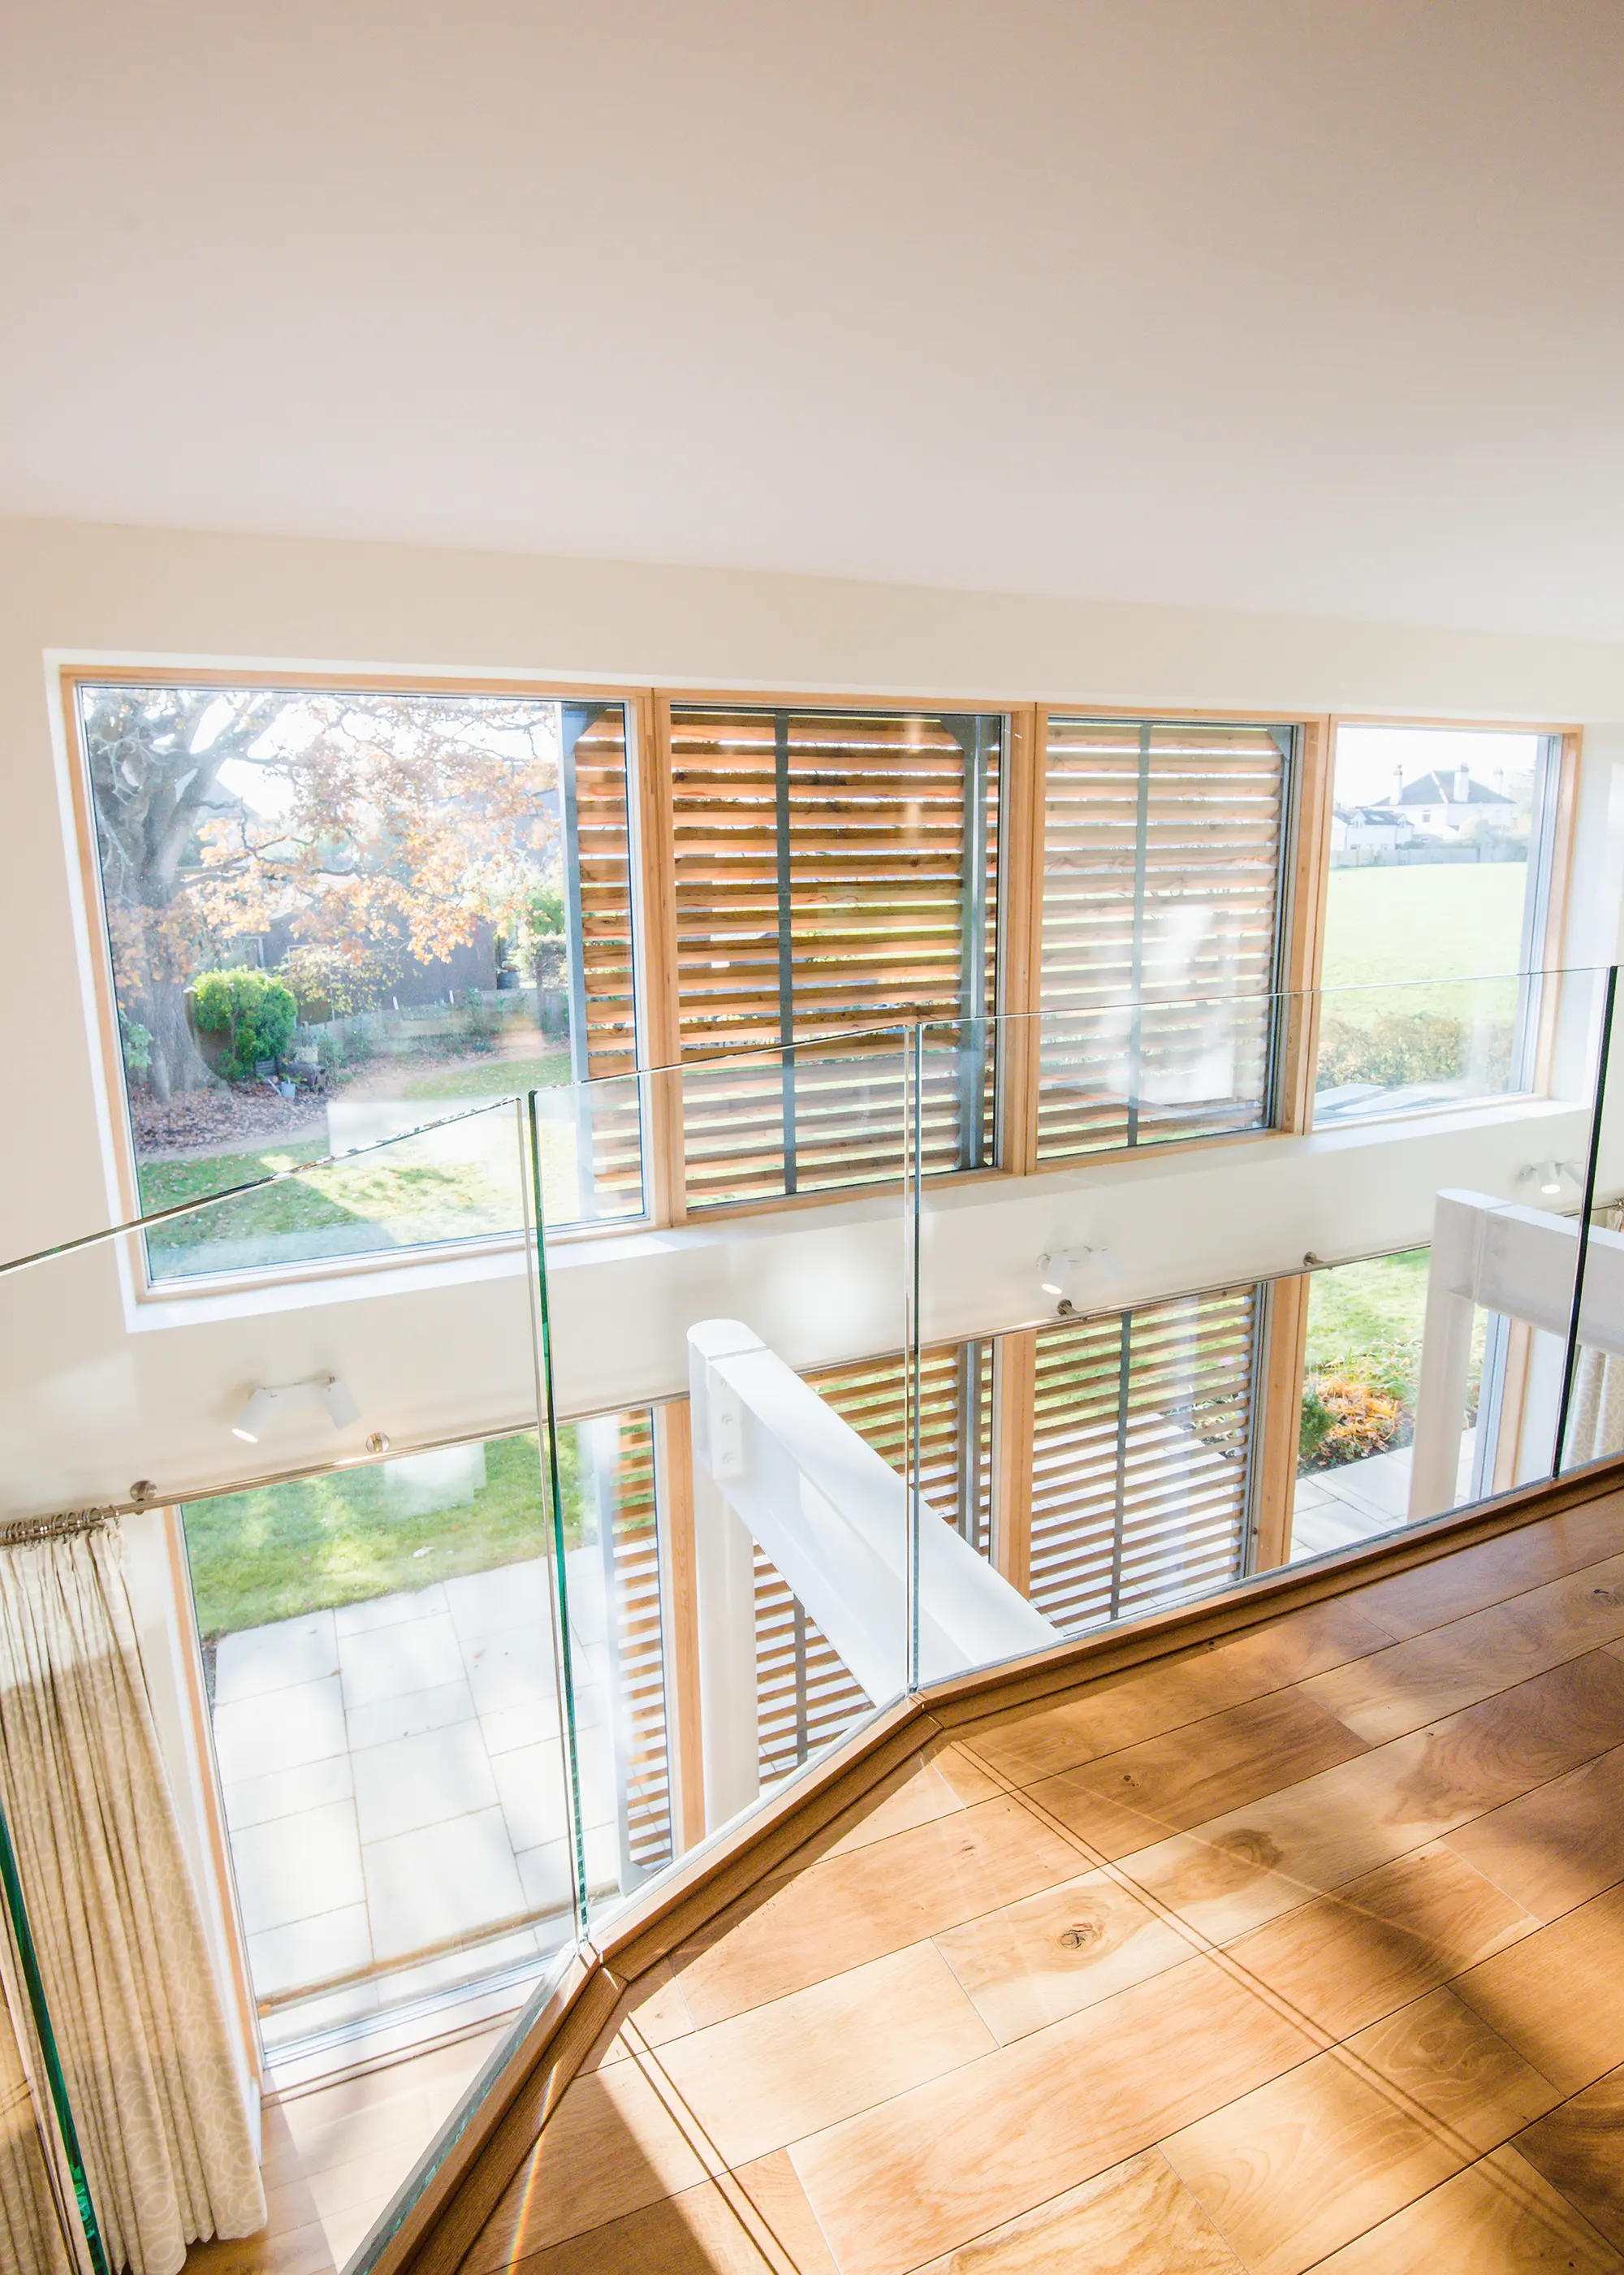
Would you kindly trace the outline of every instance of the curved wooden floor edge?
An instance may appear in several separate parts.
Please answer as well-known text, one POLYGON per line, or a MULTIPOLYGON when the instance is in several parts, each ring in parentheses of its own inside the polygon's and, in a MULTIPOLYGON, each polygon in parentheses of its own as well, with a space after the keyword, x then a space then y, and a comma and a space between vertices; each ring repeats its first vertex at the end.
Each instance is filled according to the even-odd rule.
POLYGON ((578 1946, 517 2045, 473 2086, 450 2126, 417 2168, 431 2173, 412 2201, 415 2174, 400 2193, 409 2204, 392 2230, 388 2211, 372 2233, 386 2237, 368 2265, 368 2275, 453 2275, 619 2001, 638 1979, 922 1749, 948 1731, 1091 1679, 1205 1649, 1246 1629, 1502 1535, 1617 1491, 1624 1481, 1624 1455, 1593 1464, 1561 1481, 1536 1484, 1363 1548, 1243 1581, 1224 1593, 922 1691, 880 1712, 804 1776, 691 1857, 647 1895, 633 1899, 596 1940, 578 1946))

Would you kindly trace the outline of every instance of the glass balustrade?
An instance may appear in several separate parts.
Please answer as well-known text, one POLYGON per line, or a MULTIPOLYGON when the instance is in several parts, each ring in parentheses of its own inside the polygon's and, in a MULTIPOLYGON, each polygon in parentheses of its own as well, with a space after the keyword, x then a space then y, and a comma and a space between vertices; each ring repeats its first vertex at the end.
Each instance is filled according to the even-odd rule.
MULTIPOLYGON (((1624 1447, 1624 1140, 1598 1071, 1614 1013, 1609 974, 1570 971, 1294 996, 1157 996, 1049 1017, 855 1030, 498 1100, 277 1171, 0 1270, 0 1522, 113 1508, 164 1764, 248 2099, 421 2059, 426 2081, 363 2188, 328 2220, 335 2258, 369 2264, 571 1954, 903 1697, 1370 1540, 1624 1447)), ((21 2078, 5 2216, 23 2175, 77 2240, 76 2156, 93 2215, 99 2177, 72 2123, 89 2082, 49 2026, 63 1986, 26 1980, 28 1871, 19 1870, 0 1958, 21 2078)))

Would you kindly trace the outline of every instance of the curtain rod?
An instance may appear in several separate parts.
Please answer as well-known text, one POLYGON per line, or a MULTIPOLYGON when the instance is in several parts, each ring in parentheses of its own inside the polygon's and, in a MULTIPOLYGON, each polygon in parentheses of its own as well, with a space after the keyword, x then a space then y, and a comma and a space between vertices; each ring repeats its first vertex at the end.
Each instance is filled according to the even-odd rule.
POLYGON ((18 1546, 87 1532, 117 1522, 118 1511, 110 1506, 0 1523, 0 1546, 18 1546))

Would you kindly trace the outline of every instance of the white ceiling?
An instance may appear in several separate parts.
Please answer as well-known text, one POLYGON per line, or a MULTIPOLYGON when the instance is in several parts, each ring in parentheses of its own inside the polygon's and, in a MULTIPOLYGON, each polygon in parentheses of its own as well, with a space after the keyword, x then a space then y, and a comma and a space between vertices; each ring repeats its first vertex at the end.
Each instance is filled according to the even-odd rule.
POLYGON ((1615 0, 5 0, 0 124, 0 510, 822 571, 965 586, 1624 635, 1624 11, 1615 0))

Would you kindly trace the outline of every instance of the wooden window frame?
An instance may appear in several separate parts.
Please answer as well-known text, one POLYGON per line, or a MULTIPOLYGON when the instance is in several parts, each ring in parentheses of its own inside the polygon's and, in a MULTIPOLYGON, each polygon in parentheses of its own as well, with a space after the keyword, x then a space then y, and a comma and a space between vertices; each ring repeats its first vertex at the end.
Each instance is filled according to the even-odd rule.
POLYGON ((1329 850, 1331 714, 1293 710, 1083 703, 1046 699, 1012 713, 1006 848, 1019 859, 1019 873, 1001 881, 1009 927, 1000 975, 1008 974, 1000 1009, 1019 1019, 1006 1033, 1001 1168, 1019 1175, 1050 1174, 1137 1158, 1145 1147, 1114 1147, 1043 1164, 1037 1158, 1046 818, 1046 756, 1051 716, 1108 722, 1129 719, 1290 729, 1297 739, 1282 828, 1283 850, 1274 986, 1287 1003, 1273 1053, 1271 1117, 1265 1129, 1167 1141, 1152 1148, 1159 1156, 1298 1132, 1310 1126, 1318 1030, 1312 1003, 1323 939, 1325 885, 1329 850))
MULTIPOLYGON (((76 660, 59 668, 70 800, 89 941, 93 1013, 121 1221, 140 1213, 106 914, 77 697, 81 685, 242 685, 354 693, 452 694, 619 704, 625 714, 638 1057, 644 1078, 644 1213, 563 1230, 561 1242, 681 1225, 688 1220, 683 1146, 671 748, 673 705, 786 708, 815 712, 989 713, 1006 722, 1001 789, 996 962, 1001 1032, 993 1165, 950 1173, 953 1183, 1070 1170, 1076 1162, 1037 1163, 1037 1135, 1046 737, 1051 715, 1104 721, 1136 718, 1293 728, 1298 739, 1286 828, 1277 985, 1287 1006, 1276 1037, 1273 1112, 1266 1129, 1168 1141, 1158 1154, 1234 1145, 1311 1130, 1337 733, 1344 724, 1535 733, 1562 739, 1542 950, 1546 964, 1559 953, 1566 916, 1582 736, 1577 727, 1362 713, 1013 699, 1006 695, 870 692, 826 687, 801 690, 469 672, 319 670, 76 660)), ((140 1292, 166 1301, 473 1257, 512 1247, 511 1236, 208 1275, 140 1292)), ((901 1179, 859 1187, 706 1206, 704 1219, 715 1221, 902 1190, 901 1179)), ((1554 988, 1540 1006, 1539 1081, 1547 1079, 1557 1014, 1554 988)), ((1086 1157, 1090 1166, 1116 1163, 1144 1149, 1111 1148, 1086 1157)))
MULTIPOLYGON (((647 689, 605 682, 521 678, 495 674, 390 673, 166 665, 160 667, 79 660, 60 667, 57 676, 75 858, 87 929, 95 1054, 103 1088, 118 1224, 132 1222, 142 1214, 128 1091, 118 1037, 116 985, 87 752, 79 724, 79 689, 88 686, 261 688, 340 694, 456 695, 564 703, 601 701, 623 707, 627 725, 628 813, 634 981, 639 1056, 643 1047, 647 949, 644 903, 646 863, 641 851, 640 784, 649 748, 647 689)), ((153 1283, 139 1251, 134 1274, 136 1299, 146 1302, 193 1301, 256 1288, 285 1289, 353 1274, 470 1260, 524 1247, 525 1236, 517 1233, 329 1258, 317 1258, 153 1283)), ((645 1231, 656 1222, 646 1128, 643 1213, 635 1217, 584 1223, 559 1236, 566 1240, 601 1237, 612 1230, 645 1231)))

